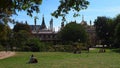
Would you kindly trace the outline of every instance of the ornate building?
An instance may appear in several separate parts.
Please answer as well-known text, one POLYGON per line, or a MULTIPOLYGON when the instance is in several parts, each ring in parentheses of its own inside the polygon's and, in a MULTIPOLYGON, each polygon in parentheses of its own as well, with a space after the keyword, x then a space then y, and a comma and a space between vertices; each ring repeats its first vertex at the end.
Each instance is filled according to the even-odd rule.
POLYGON ((90 23, 90 24, 89 26, 85 20, 84 22, 84 16, 82 16, 82 21, 79 23, 84 26, 87 33, 88 33, 89 41, 88 40, 89 45, 93 46, 96 45, 96 33, 94 25, 91 24, 91 20, 90 23))
POLYGON ((41 25, 36 25, 36 19, 34 19, 35 21, 34 20, 34 25, 30 25, 31 30, 33 35, 39 38, 40 38, 41 41, 48 42, 52 41, 52 42, 57 40, 56 36, 57 34, 58 33, 54 31, 53 24, 53 19, 50 20, 49 24, 50 24, 49 28, 47 28, 45 23, 44 16, 42 17, 42 21, 41 25))
MULTIPOLYGON (((32 34, 39 38, 40 38, 41 41, 48 42, 57 42, 58 41, 57 36, 57 32, 54 31, 53 24, 53 19, 50 20, 49 24, 49 28, 47 28, 45 23, 44 16, 42 17, 42 21, 41 25, 36 25, 36 19, 38 18, 35 18, 34 25, 30 25, 31 31, 32 29, 32 34)), ((84 16, 82 16, 82 21, 79 23, 85 27, 85 29, 89 36, 89 41, 87 42, 91 43, 88 45, 92 45, 92 46, 96 44, 96 35, 95 28, 92 24, 91 26, 91 22, 90 20, 90 24, 89 26, 85 20, 84 21, 84 16)), ((64 26, 64 22, 61 23, 61 28, 65 27, 64 26)))

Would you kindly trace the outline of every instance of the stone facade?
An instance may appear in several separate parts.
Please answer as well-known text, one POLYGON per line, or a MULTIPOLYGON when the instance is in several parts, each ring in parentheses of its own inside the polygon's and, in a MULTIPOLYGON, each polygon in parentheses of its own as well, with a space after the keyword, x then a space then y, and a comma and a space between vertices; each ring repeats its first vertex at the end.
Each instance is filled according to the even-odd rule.
POLYGON ((84 26, 87 33, 88 33, 88 38, 89 36, 88 40, 89 38, 88 42, 90 46, 92 46, 96 45, 96 33, 94 25, 91 25, 91 21, 90 20, 90 24, 89 26, 85 20, 84 22, 84 17, 82 17, 82 21, 79 23, 84 26))
MULTIPOLYGON (((36 21, 35 20, 35 25, 30 25, 32 32, 32 34, 39 38, 40 38, 41 42, 42 41, 48 42, 46 41, 50 42, 51 40, 53 42, 54 41, 58 41, 57 36, 57 32, 54 31, 53 24, 53 19, 51 19, 49 23, 50 23, 50 28, 47 28, 45 23, 44 16, 43 16, 41 25, 36 25, 36 21)), ((91 21, 90 20, 90 24, 89 26, 85 20, 84 22, 84 17, 82 17, 82 21, 79 23, 84 26, 87 33, 88 33, 89 41, 88 41, 90 44, 92 46, 96 44, 96 34, 94 25, 91 25, 91 21)), ((61 23, 61 28, 65 27, 64 26, 64 22, 61 23)))
POLYGON ((44 16, 43 16, 41 25, 36 25, 36 21, 35 20, 35 25, 30 25, 31 30, 33 35, 37 37, 42 41, 46 42, 55 41, 57 40, 56 36, 57 34, 58 33, 54 31, 53 24, 53 19, 50 20, 50 28, 47 28, 45 23, 44 16))

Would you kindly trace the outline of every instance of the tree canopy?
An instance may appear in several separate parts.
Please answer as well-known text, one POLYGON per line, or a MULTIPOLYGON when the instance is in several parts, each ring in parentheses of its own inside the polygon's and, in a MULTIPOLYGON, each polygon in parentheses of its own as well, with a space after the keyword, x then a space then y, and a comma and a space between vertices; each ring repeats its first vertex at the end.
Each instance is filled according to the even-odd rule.
POLYGON ((20 23, 16 23, 16 24, 13 29, 14 32, 19 32, 20 30, 24 30, 28 32, 31 32, 30 26, 26 24, 20 23))
MULTIPOLYGON (((42 4, 42 0, 1 0, 0 3, 0 19, 2 19, 4 21, 9 20, 11 22, 15 22, 13 21, 9 18, 9 17, 13 15, 14 14, 18 15, 17 14, 17 11, 26 11, 27 13, 27 15, 32 16, 32 14, 34 11, 38 13, 40 11, 39 4, 40 6, 42 4)), ((69 13, 69 11, 73 11, 74 12, 74 16, 78 16, 79 13, 77 13, 81 10, 86 9, 89 3, 88 1, 84 0, 59 0, 60 4, 56 10, 52 13, 52 16, 55 16, 57 19, 59 16, 63 16, 61 17, 65 18, 65 15, 69 13)))
POLYGON ((94 23, 96 30, 97 37, 98 37, 100 41, 101 39, 101 43, 104 44, 108 44, 108 41, 111 41, 109 40, 111 36, 111 32, 110 28, 111 30, 111 25, 109 25, 113 23, 111 23, 112 21, 110 18, 106 17, 102 16, 104 17, 97 17, 97 18, 94 22, 94 23))
POLYGON ((112 25, 114 30, 113 31, 114 37, 113 35, 113 40, 114 44, 113 47, 119 47, 120 49, 120 42, 119 44, 120 40, 120 14, 118 14, 114 19, 113 25, 112 25))
POLYGON ((66 14, 69 14, 70 11, 73 11, 74 12, 73 16, 75 17, 80 15, 79 14, 78 12, 81 10, 86 9, 89 4, 90 3, 86 0, 59 0, 60 4, 58 7, 58 9, 51 14, 57 18, 59 17, 57 16, 61 16, 65 17, 66 14))
POLYGON ((42 2, 42 0, 1 0, 0 5, 0 15, 1 13, 0 17, 4 15, 4 14, 8 16, 14 14, 16 14, 16 11, 23 11, 21 10, 27 11, 27 14, 31 16, 33 12, 34 11, 39 12, 39 6, 42 2))
POLYGON ((4 40, 4 41, 8 40, 8 38, 10 34, 11 30, 9 26, 5 25, 2 23, 0 23, 0 40, 4 40))
POLYGON ((63 28, 61 30, 59 33, 59 36, 62 41, 67 42, 82 42, 83 43, 87 41, 87 34, 83 26, 79 24, 78 24, 75 22, 71 22, 68 24, 63 28))
POLYGON ((120 23, 116 26, 115 31, 115 39, 114 44, 115 42, 115 47, 120 47, 120 42, 119 44, 120 40, 120 23))

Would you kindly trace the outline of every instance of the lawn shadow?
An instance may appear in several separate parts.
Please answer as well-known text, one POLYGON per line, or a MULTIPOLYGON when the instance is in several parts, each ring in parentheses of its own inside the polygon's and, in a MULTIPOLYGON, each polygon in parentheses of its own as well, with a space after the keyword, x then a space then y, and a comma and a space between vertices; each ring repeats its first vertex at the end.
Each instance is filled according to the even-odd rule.
POLYGON ((117 49, 112 49, 113 52, 120 53, 120 48, 115 48, 117 49))

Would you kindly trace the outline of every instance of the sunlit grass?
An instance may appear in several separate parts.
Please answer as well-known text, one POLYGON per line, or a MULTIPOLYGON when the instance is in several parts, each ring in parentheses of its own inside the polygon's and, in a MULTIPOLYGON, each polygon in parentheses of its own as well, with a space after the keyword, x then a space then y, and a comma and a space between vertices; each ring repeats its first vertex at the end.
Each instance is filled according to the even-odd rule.
POLYGON ((17 54, 15 56, 1 60, 0 61, 0 68, 120 68, 120 55, 119 53, 115 53, 111 51, 108 49, 106 53, 98 53, 98 50, 93 50, 89 52, 91 53, 87 53, 85 52, 80 54, 76 54, 64 52, 17 52, 17 54), (28 61, 31 54, 34 54, 37 59, 38 59, 38 63, 36 64, 26 64, 27 60, 28 61))

